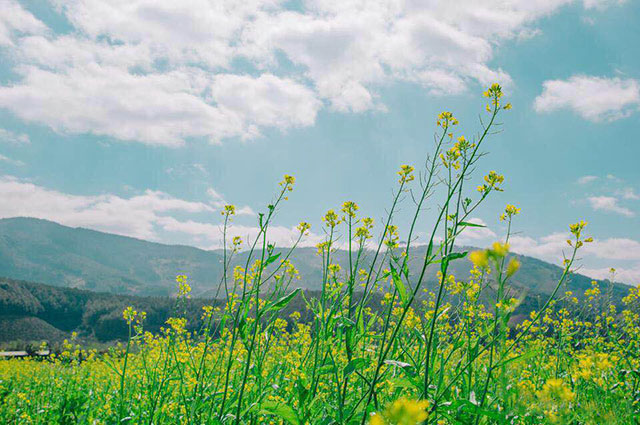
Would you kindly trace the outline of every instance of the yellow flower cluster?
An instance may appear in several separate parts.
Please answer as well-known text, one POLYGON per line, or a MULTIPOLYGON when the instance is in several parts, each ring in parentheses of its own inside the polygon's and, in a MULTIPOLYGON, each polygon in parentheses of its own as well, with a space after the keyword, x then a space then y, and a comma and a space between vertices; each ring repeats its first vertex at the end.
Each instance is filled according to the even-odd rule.
POLYGON ((427 410, 430 403, 426 400, 409 400, 400 398, 387 407, 383 412, 372 415, 369 424, 372 425, 418 425, 422 423, 428 418, 428 414, 427 410))
POLYGON ((398 182, 402 184, 407 183, 414 180, 414 174, 413 176, 414 167, 413 167, 409 165, 402 165, 400 171, 397 173, 400 177, 398 182))

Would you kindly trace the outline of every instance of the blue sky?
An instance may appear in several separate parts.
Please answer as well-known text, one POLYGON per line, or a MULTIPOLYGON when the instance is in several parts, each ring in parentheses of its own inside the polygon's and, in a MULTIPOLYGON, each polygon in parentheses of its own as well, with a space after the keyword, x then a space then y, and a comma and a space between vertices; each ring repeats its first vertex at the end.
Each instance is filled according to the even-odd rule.
POLYGON ((437 112, 450 109, 461 121, 460 131, 468 137, 476 133, 483 104, 481 92, 490 82, 501 82, 514 108, 502 117, 503 131, 490 139, 476 178, 494 168, 506 177, 505 192, 492 197, 475 216, 489 227, 464 236, 462 242, 481 246, 503 236, 504 228, 497 219, 506 202, 521 206, 512 249, 556 263, 560 261, 568 224, 584 218, 596 242, 582 253, 583 273, 606 278, 609 267, 617 267, 620 281, 640 282, 640 145, 638 138, 640 127, 640 6, 634 1, 582 0, 451 2, 427 1, 220 1, 121 1, 73 0, 29 1, 1 0, 0 9, 0 217, 31 216, 167 243, 184 243, 206 248, 219 246, 219 209, 226 201, 238 205, 242 214, 236 218, 234 232, 242 236, 255 234, 255 212, 263 210, 285 172, 297 176, 296 189, 280 213, 271 238, 286 246, 299 220, 312 222, 311 245, 322 234, 320 217, 346 200, 357 201, 363 214, 379 219, 388 206, 400 164, 419 166, 431 148, 437 112))

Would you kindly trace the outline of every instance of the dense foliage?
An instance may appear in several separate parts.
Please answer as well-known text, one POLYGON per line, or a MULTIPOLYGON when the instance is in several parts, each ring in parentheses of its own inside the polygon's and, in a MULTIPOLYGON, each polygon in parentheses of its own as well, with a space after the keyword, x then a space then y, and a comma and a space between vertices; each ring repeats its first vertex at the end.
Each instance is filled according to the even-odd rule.
POLYGON ((425 172, 418 177, 410 165, 400 167, 398 186, 377 240, 373 238, 374 220, 357 216, 358 206, 348 200, 338 213, 331 209, 324 217, 326 240, 317 247, 322 266, 322 289, 317 296, 304 297, 306 322, 298 312, 284 313, 301 291, 291 289, 299 274, 289 257, 310 227, 301 222, 298 241, 288 252, 276 252, 267 237, 270 224, 296 182, 286 175, 274 200, 259 218, 260 232, 250 245, 244 266, 229 267, 242 241, 226 239, 226 229, 236 210, 230 204, 223 210, 225 245, 220 294, 226 301, 220 306, 203 305, 198 329, 190 331, 185 312, 191 289, 186 276, 178 275, 175 313, 158 333, 145 330, 146 313, 129 306, 121 313, 129 335, 126 343, 103 354, 84 350, 71 340, 53 361, 22 360, 0 361, 0 418, 10 423, 122 423, 249 424, 270 423, 309 424, 444 424, 637 423, 640 411, 640 288, 631 288, 618 309, 609 292, 595 282, 579 295, 564 288, 581 247, 590 241, 582 221, 571 225, 563 271, 552 291, 535 311, 515 327, 509 326, 520 300, 509 286, 520 266, 518 259, 508 255, 512 221, 521 210, 509 204, 501 217, 508 227, 505 237, 488 249, 464 252, 455 249, 455 240, 467 227, 478 226, 468 219, 485 198, 502 187, 504 177, 492 170, 475 189, 467 190, 471 174, 482 154, 481 148, 501 111, 512 107, 501 102, 502 89, 495 84, 486 91, 488 118, 479 136, 471 140, 453 134, 458 122, 449 111, 439 115, 435 153, 427 158, 425 172), (421 268, 408 267, 420 217, 427 204, 436 210, 438 218, 426 231, 425 250, 421 268), (402 243, 394 219, 413 181, 421 183, 410 198, 416 203, 414 219, 406 226, 406 242, 402 243), (466 257, 474 264, 468 275, 452 275, 450 266, 466 257), (348 254, 341 265, 333 259, 340 231, 348 254), (426 287, 426 275, 431 265, 437 265, 437 286, 426 287), (364 266, 360 261, 366 247, 373 247, 374 258, 364 266))

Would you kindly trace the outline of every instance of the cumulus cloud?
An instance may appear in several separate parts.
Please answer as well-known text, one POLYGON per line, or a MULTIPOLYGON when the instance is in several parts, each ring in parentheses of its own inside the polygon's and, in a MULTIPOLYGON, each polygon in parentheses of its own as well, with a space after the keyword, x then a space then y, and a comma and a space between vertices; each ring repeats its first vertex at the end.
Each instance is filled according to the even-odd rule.
MULTIPOLYGON (((623 267, 615 268, 614 279, 615 281, 624 282, 635 286, 640 284, 640 263, 629 267, 623 267)), ((595 279, 611 279, 611 271, 609 267, 593 268, 584 267, 580 269, 580 273, 591 277, 595 279)))
MULTIPOLYGON (((586 244, 579 250, 580 266, 579 272, 588 276, 599 279, 609 278, 609 270, 611 266, 603 267, 595 267, 591 264, 599 263, 622 264, 616 267, 616 280, 636 285, 640 280, 640 242, 636 240, 627 238, 610 238, 596 239, 591 243, 586 244)), ((572 236, 567 232, 557 232, 539 238, 517 235, 511 238, 510 243, 512 251, 520 254, 532 256, 556 264, 560 264, 565 254, 570 255, 571 250, 566 241, 572 236)))
POLYGON ((259 134, 258 126, 274 126, 282 128, 311 124, 314 120, 319 104, 311 91, 299 84, 270 75, 257 78, 236 76, 248 96, 241 100, 234 100, 229 91, 234 89, 233 83, 221 77, 212 81, 202 70, 186 69, 163 73, 136 75, 118 67, 91 65, 82 68, 72 67, 58 73, 33 66, 22 68, 24 78, 20 84, 0 88, 0 107, 8 108, 24 120, 45 123, 58 132, 98 134, 125 140, 172 146, 179 146, 189 137, 205 137, 214 142, 231 137, 251 138, 259 134), (200 93, 208 90, 212 91, 215 102, 208 102, 200 93))
POLYGON ((258 134, 258 127, 269 127, 284 128, 308 126, 315 122, 316 115, 321 103, 310 89, 290 79, 280 78, 270 74, 262 74, 258 79, 245 75, 219 74, 213 80, 211 86, 211 96, 222 112, 226 115, 235 117, 246 126, 241 133, 248 137, 252 137, 258 134))
POLYGON ((10 46, 14 44, 14 38, 19 35, 40 34, 47 32, 47 27, 39 20, 35 18, 32 14, 27 11, 15 0, 0 0, 0 46, 10 46))
POLYGON ((486 242, 490 240, 494 240, 498 237, 495 232, 489 228, 483 220, 479 218, 472 218, 466 221, 484 227, 465 227, 461 234, 456 240, 457 243, 463 245, 473 245, 478 243, 479 241, 486 242))
POLYGON ((53 190, 10 176, 2 176, 0 180, 0 195, 4 201, 0 207, 0 218, 23 216, 52 220, 65 225, 83 227, 145 239, 157 239, 155 225, 161 216, 169 212, 197 213, 214 211, 213 207, 204 203, 187 201, 173 197, 163 192, 148 190, 142 194, 127 198, 110 194, 85 196, 69 194, 53 190))
MULTIPOLYGON (((218 202, 224 199, 213 189, 208 190, 213 202, 198 202, 181 199, 160 191, 147 190, 140 194, 129 197, 123 197, 112 194, 90 195, 75 195, 53 190, 10 176, 0 176, 0 196, 4 200, 0 206, 0 218, 21 217, 31 217, 50 220, 67 226, 82 227, 121 235, 162 242, 166 240, 162 232, 170 232, 191 244, 203 248, 218 248, 222 246, 222 228, 220 224, 183 217, 194 214, 217 212, 222 206, 218 202)), ((281 246, 290 246, 300 233, 294 226, 290 227, 274 225, 269 228, 268 240, 281 246)), ((228 230, 229 237, 240 236, 246 241, 258 235, 259 227, 238 224, 233 221, 228 230)), ((312 233, 304 239, 304 246, 315 245, 322 238, 312 233)), ((256 215, 249 206, 236 209, 236 215, 256 215)), ((216 214, 211 217, 220 217, 216 214)))
MULTIPOLYGON (((318 111, 326 104, 335 111, 352 112, 386 108, 379 97, 379 88, 399 80, 419 84, 433 94, 461 93, 471 85, 484 85, 496 81, 509 85, 511 78, 506 72, 490 64, 495 50, 502 40, 536 35, 535 22, 573 1, 505 2, 500 0, 449 2, 332 0, 309 0, 294 8, 282 0, 185 0, 178 2, 170 0, 53 0, 54 7, 71 23, 71 31, 56 35, 14 0, 0 0, 0 45, 8 46, 17 80, 0 88, 0 107, 9 110, 22 119, 46 125, 61 133, 92 133, 129 141, 177 146, 192 138, 204 138, 215 142, 234 138, 247 139, 259 137, 266 128, 284 129, 314 125, 318 111)), ((587 0, 585 7, 605 4, 604 0, 587 0)))
POLYGON ((585 245, 584 249, 586 253, 594 255, 601 259, 614 260, 640 260, 640 242, 629 238, 609 238, 605 239, 596 239, 593 243, 585 245))
POLYGON ((510 238, 510 246, 513 251, 520 254, 532 256, 553 263, 557 263, 563 259, 563 253, 568 247, 566 241, 569 236, 567 233, 557 232, 538 238, 528 237, 530 236, 515 235, 510 238))
MULTIPOLYGON (((570 238, 570 233, 558 232, 538 238, 518 235, 514 236, 510 239, 510 243, 512 250, 521 254, 534 256, 552 262, 556 262, 562 258, 562 253, 570 249, 566 241, 570 238)), ((586 244, 581 248, 581 252, 601 259, 612 260, 640 260, 640 242, 632 239, 624 238, 608 238, 604 239, 595 239, 594 242, 586 244)))
MULTIPOLYGON (((200 243, 201 247, 211 249, 221 248, 223 245, 222 233, 223 233, 222 225, 188 220, 181 221, 169 216, 159 218, 158 224, 166 231, 180 233, 184 235, 191 235, 197 237, 204 242, 200 243)), ((299 237, 300 233, 295 226, 290 227, 275 225, 268 227, 267 238, 268 241, 277 245, 288 247, 293 245, 299 237)), ((246 242, 255 240, 259 233, 260 229, 256 226, 249 226, 232 223, 227 227, 227 238, 230 239, 237 236, 246 242)), ((312 233, 308 234, 298 246, 314 246, 322 240, 322 236, 312 233)))
POLYGON ((593 209, 596 210, 611 212, 628 217, 632 217, 635 216, 635 213, 629 209, 620 205, 618 199, 614 197, 606 196, 594 196, 586 198, 593 209))
POLYGON ((538 112, 551 112, 561 109, 571 109, 585 119, 596 122, 603 121, 611 121, 626 117, 638 109, 640 102, 640 85, 637 81, 632 79, 610 78, 581 75, 577 75, 565 80, 551 80, 543 82, 543 92, 534 100, 534 109, 538 112))

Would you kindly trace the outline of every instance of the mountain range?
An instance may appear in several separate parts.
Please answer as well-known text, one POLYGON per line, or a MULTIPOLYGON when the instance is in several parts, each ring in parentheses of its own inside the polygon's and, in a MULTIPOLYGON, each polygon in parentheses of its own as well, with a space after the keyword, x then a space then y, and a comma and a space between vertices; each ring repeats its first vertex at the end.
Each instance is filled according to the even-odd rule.
MULTIPOLYGON (((167 245, 80 228, 67 227, 50 221, 30 218, 0 219, 0 344, 5 345, 17 341, 23 343, 44 340, 57 343, 77 331, 86 342, 106 342, 123 338, 127 334, 121 312, 128 304, 147 312, 149 329, 158 330, 175 309, 175 300, 171 297, 176 291, 175 275, 186 274, 193 289, 193 298, 187 303, 185 312, 190 318, 189 323, 197 327, 202 305, 221 302, 213 300, 222 272, 222 251, 209 251, 187 246, 167 245)), ((555 287, 562 272, 561 267, 530 257, 512 254, 520 260, 521 268, 509 281, 516 294, 524 299, 515 314, 523 318, 533 309, 538 309, 555 287)), ((314 248, 298 248, 290 258, 300 273, 300 279, 292 284, 305 290, 307 298, 317 296, 322 280, 322 261, 314 248)), ((562 290, 572 290, 578 297, 590 286, 592 279, 579 274, 571 274, 562 290)), ((451 263, 450 272, 460 279, 468 277, 471 263, 464 257, 451 263)), ((411 275, 417 275, 426 248, 417 245, 409 263, 411 275)), ((615 303, 629 290, 627 285, 604 282, 615 303)), ((426 286, 435 288, 438 265, 432 265, 426 272, 426 286)), ((346 266, 348 260, 346 251, 337 250, 331 260, 346 266)), ((248 252, 239 252, 231 265, 246 264, 248 252)), ((304 311, 304 304, 300 296, 289 306, 296 311, 304 311)), ((366 252, 361 265, 371 265, 372 252, 366 252)), ((283 259, 287 248, 276 248, 283 259)), ((460 247, 461 251, 478 248, 460 247)))
MULTIPOLYGON (((40 282, 55 286, 126 295, 151 296, 165 296, 175 293, 175 275, 187 274, 195 296, 212 297, 215 293, 222 274, 223 256, 221 251, 199 249, 194 247, 162 244, 81 228, 68 227, 49 221, 31 218, 0 219, 0 276, 27 281, 40 282)), ((513 287, 528 293, 550 294, 562 272, 560 267, 531 257, 517 255, 522 267, 510 282, 513 287)), ((290 259, 300 272, 300 278, 296 285, 304 289, 319 290, 322 279, 322 261, 313 247, 297 248, 290 259)), ((573 274, 567 284, 567 288, 580 293, 589 287, 592 279, 579 274, 573 274)), ((467 278, 471 264, 466 258, 451 263, 450 271, 459 279, 467 278)), ((417 246, 413 251, 412 259, 409 263, 411 275, 417 274, 425 253, 425 246, 417 246)), ((426 277, 427 286, 435 284, 438 265, 433 265, 427 270, 426 277)), ((333 254, 334 261, 343 265, 347 264, 347 252, 339 250, 333 254)), ((232 263, 232 267, 237 264, 244 265, 247 258, 247 252, 239 252, 232 263)), ((618 293, 626 292, 626 285, 614 284, 614 290, 618 293)), ((366 253, 362 265, 369 265, 373 253, 366 253)), ((276 252, 287 252, 286 248, 276 248, 276 252)), ((460 250, 475 249, 460 246, 460 250)))

